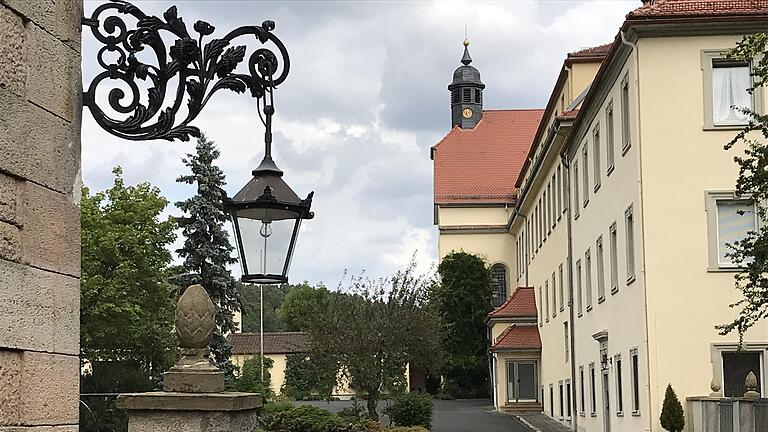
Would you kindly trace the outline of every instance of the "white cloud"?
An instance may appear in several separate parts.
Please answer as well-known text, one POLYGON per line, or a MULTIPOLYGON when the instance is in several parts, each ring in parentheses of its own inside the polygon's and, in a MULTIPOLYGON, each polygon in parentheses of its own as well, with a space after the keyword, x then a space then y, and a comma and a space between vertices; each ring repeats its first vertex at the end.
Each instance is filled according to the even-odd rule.
MULTIPOLYGON (((302 196, 315 189, 314 218, 303 225, 291 273, 291 280, 323 281, 334 287, 346 269, 355 274, 365 269, 374 278, 406 266, 415 250, 420 270, 427 270, 437 257, 437 230, 432 224, 432 167, 428 150, 450 127, 448 84, 460 58, 465 23, 469 31, 471 53, 487 87, 485 92, 486 108, 544 106, 566 52, 612 41, 625 14, 640 2, 632 1, 565 1, 362 3, 196 1, 179 3, 179 13, 188 25, 205 18, 218 28, 214 37, 242 25, 258 24, 272 18, 291 55, 291 74, 276 92, 274 156, 288 183, 302 196)), ((92 189, 103 189, 111 184, 111 166, 122 164, 127 182, 151 181, 173 202, 185 199, 193 190, 173 181, 185 169, 180 157, 195 150, 193 143, 125 142, 102 131, 87 113, 83 120, 83 178, 92 189)), ((249 180, 263 153, 263 130, 253 99, 225 91, 215 95, 195 123, 217 144, 221 152, 219 164, 227 175, 228 193, 233 194, 249 180)), ((100 71, 95 59, 97 43, 87 31, 83 36, 83 68, 86 81, 100 71)), ((145 12, 160 16, 172 1, 139 3, 145 12)), ((102 2, 85 1, 86 15, 102 2)))

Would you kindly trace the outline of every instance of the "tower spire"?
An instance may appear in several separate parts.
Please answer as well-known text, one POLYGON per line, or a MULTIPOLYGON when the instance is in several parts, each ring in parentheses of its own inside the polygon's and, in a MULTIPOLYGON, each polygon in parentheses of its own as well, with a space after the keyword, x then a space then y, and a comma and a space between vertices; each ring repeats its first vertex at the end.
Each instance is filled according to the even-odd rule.
POLYGON ((475 67, 471 65, 472 59, 468 50, 469 40, 465 32, 465 38, 463 42, 464 48, 464 52, 460 62, 463 64, 454 71, 452 83, 447 87, 451 94, 452 127, 458 126, 463 129, 471 129, 475 127, 482 117, 483 101, 483 97, 482 92, 485 87, 480 78, 480 73, 475 67))
POLYGON ((463 43, 464 47, 464 51, 463 56, 461 60, 461 63, 465 65, 469 65, 472 61, 472 59, 469 53, 468 48, 469 44, 469 41, 466 37, 463 43))

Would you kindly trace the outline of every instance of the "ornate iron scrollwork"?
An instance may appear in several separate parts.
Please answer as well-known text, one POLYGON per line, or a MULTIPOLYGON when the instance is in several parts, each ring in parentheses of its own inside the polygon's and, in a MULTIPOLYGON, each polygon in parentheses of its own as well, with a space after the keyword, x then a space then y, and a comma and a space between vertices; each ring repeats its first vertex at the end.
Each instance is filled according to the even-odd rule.
POLYGON ((178 139, 185 141, 200 135, 200 130, 189 123, 195 119, 214 93, 222 89, 243 93, 248 89, 253 98, 261 99, 260 110, 267 106, 266 95, 286 79, 290 66, 288 54, 284 45, 272 32, 275 27, 274 21, 264 21, 261 26, 246 26, 235 29, 220 39, 211 39, 203 45, 205 38, 214 32, 214 26, 204 21, 198 21, 192 26, 198 37, 191 36, 174 5, 163 14, 163 19, 147 15, 134 5, 123 0, 113 0, 98 7, 89 18, 83 18, 83 25, 90 27, 95 38, 104 45, 98 52, 97 61, 104 70, 96 76, 83 94, 83 104, 88 107, 97 123, 113 135, 129 140, 178 139), (265 47, 257 49, 247 58, 248 73, 236 73, 234 69, 246 59, 246 45, 231 46, 233 39, 252 36, 262 44, 273 43, 277 52, 265 47), (108 93, 109 106, 118 113, 126 114, 127 118, 120 120, 110 117, 96 104, 96 93, 102 83, 106 86, 109 81, 114 83, 108 93), (137 53, 150 49, 156 60, 155 65, 139 61, 137 53), (169 84, 176 77, 178 82, 170 104, 165 103, 169 84), (167 32, 175 37, 175 43, 168 50, 161 36, 161 32, 167 32), (141 94, 137 79, 148 83, 146 103, 142 103, 141 94), (186 117, 178 121, 177 115, 184 99, 188 100, 186 117), (137 19, 136 29, 130 29, 120 14, 137 19), (129 88, 129 94, 119 86, 118 81, 129 88))

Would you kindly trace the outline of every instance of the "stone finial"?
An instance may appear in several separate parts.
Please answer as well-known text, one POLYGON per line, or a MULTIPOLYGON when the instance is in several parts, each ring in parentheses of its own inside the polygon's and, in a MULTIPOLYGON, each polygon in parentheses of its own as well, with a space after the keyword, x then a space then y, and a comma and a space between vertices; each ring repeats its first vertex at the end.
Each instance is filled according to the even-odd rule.
POLYGON ((715 378, 713 378, 710 385, 712 392, 709 397, 718 398, 722 397, 721 389, 721 385, 719 384, 715 378))
POLYGON ((216 393, 224 390, 224 374, 211 362, 209 346, 215 329, 215 307, 204 288, 200 285, 193 285, 187 288, 177 303, 175 325, 179 340, 181 358, 164 376, 163 389, 167 392, 200 393, 216 393))
POLYGON ((757 378, 753 371, 750 371, 745 380, 745 385, 746 391, 744 395, 745 398, 753 399, 757 399, 761 396, 757 391, 757 378))

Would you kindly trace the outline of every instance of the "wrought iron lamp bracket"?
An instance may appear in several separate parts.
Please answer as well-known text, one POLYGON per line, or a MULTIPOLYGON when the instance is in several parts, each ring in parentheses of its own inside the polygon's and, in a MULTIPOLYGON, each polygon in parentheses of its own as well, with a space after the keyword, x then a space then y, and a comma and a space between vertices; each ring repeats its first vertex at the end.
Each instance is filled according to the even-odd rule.
POLYGON ((104 46, 98 51, 97 60, 103 70, 91 82, 83 94, 83 105, 88 107, 97 123, 105 130, 118 137, 130 140, 178 139, 184 141, 200 136, 200 130, 191 124, 214 94, 222 88, 243 94, 247 89, 267 118, 262 120, 268 127, 273 113, 272 90, 286 79, 290 66, 288 53, 283 43, 272 32, 275 27, 274 21, 264 21, 261 26, 244 26, 233 30, 221 39, 212 38, 204 44, 204 39, 212 34, 216 28, 205 21, 197 21, 193 26, 196 36, 191 35, 174 5, 163 14, 163 19, 147 15, 136 6, 123 0, 112 0, 97 8, 90 17, 82 18, 82 25, 90 28, 94 36, 104 46), (234 71, 246 58, 247 47, 243 45, 231 46, 235 38, 253 36, 262 46, 271 42, 275 49, 264 47, 254 50, 247 59, 248 74, 234 71), (107 114, 97 103, 96 94, 107 90, 109 107, 116 112, 128 116, 123 119, 116 119, 107 114), (139 58, 142 51, 150 51, 154 57, 152 64, 142 62, 139 58), (166 32, 175 38, 174 45, 167 48, 160 32, 166 32), (137 80, 148 83, 149 87, 143 99, 137 80), (182 118, 178 115, 182 104, 187 99, 187 114, 182 118), (135 28, 129 28, 124 18, 136 19, 135 28), (165 103, 167 95, 171 103, 165 103), (125 86, 130 94, 126 95, 125 86))

